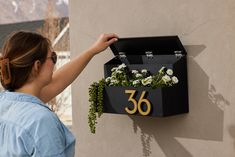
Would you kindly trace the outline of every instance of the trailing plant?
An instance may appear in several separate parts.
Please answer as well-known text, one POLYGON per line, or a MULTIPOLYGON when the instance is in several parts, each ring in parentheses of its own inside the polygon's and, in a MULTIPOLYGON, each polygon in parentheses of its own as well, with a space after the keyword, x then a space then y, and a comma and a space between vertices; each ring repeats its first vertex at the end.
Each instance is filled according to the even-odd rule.
POLYGON ((96 127, 96 122, 97 124, 96 120, 97 118, 96 113, 97 99, 98 83, 94 82, 94 83, 90 85, 89 92, 89 98, 90 96, 89 101, 90 103, 88 117, 88 122, 90 129, 91 133, 95 133, 96 127))
POLYGON ((103 113, 103 92, 105 84, 105 79, 103 79, 99 81, 98 86, 98 91, 97 100, 98 98, 97 103, 97 107, 98 117, 100 117, 103 113))
POLYGON ((103 111, 103 91, 105 84, 105 80, 103 79, 98 82, 99 83, 95 82, 92 84, 91 85, 89 89, 89 101, 90 103, 88 117, 88 121, 91 133, 95 133, 96 129, 97 120, 97 116, 98 118, 102 115, 103 111))

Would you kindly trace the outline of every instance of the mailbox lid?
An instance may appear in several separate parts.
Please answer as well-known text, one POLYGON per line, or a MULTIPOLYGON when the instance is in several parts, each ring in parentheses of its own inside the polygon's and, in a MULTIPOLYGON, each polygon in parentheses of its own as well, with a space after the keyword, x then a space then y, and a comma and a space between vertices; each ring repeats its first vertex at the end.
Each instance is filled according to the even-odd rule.
POLYGON ((110 47, 115 56, 119 55, 119 52, 123 52, 127 55, 146 55, 144 54, 148 51, 150 51, 154 54, 152 55, 174 55, 175 53, 175 51, 181 51, 181 54, 186 55, 186 52, 178 36, 156 36, 154 37, 139 37, 123 38, 119 38, 118 41, 110 45, 110 47))

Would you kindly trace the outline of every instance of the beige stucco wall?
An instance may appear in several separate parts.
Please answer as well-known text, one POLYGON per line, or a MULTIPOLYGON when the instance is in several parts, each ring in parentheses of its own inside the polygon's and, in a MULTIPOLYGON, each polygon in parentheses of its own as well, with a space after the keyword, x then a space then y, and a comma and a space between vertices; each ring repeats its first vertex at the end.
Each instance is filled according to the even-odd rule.
POLYGON ((126 115, 119 115, 105 114, 98 120, 97 133, 94 135, 90 134, 87 122, 88 105, 88 87, 94 81, 100 80, 103 76, 103 64, 114 56, 109 49, 92 59, 84 71, 74 83, 72 87, 73 99, 73 128, 77 139, 76 152, 76 157, 140 157, 144 156, 155 157, 235 157, 235 69, 235 0, 229 0, 158 0, 70 0, 70 23, 71 47, 72 57, 80 53, 91 45, 102 32, 115 32, 121 37, 145 36, 178 35, 188 51, 188 70, 190 114, 175 116, 167 118, 162 118, 130 117, 126 115))

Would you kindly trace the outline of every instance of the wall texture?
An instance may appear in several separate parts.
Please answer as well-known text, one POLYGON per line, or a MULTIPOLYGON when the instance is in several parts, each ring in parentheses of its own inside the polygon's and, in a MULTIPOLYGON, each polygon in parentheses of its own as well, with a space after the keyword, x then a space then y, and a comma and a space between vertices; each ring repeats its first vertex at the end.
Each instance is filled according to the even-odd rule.
POLYGON ((235 72, 235 0, 179 0, 175 1, 169 0, 100 0, 70 0, 71 50, 73 58, 91 45, 102 32, 115 32, 121 37, 151 36, 170 35, 178 35, 188 52, 188 70, 190 114, 175 116, 167 118, 152 118, 121 115, 104 114, 98 121, 97 132, 95 135, 90 134, 87 122, 88 104, 88 87, 94 81, 100 80, 103 76, 103 64, 113 57, 112 52, 108 49, 102 53, 93 58, 84 71, 74 83, 72 87, 73 97, 73 131, 77 138, 76 153, 76 157, 140 157, 144 156, 148 157, 231 157, 235 156, 235 72))

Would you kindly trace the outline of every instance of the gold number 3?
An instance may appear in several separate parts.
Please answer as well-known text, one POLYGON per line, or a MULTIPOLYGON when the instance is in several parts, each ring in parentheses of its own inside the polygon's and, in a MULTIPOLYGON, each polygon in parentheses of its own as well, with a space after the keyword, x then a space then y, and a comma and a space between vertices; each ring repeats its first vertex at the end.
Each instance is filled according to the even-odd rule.
POLYGON ((127 94, 131 94, 128 100, 129 101, 131 101, 133 103, 134 107, 131 111, 128 107, 125 107, 125 111, 130 114, 133 114, 137 112, 137 109, 141 115, 145 116, 149 114, 151 110, 151 106, 150 102, 146 99, 144 99, 144 97, 146 93, 146 91, 144 91, 142 92, 139 100, 137 104, 137 102, 133 97, 136 91, 137 90, 125 90, 126 95, 127 94), (144 103, 148 106, 147 107, 146 111, 143 111, 141 105, 142 107, 143 102, 144 103))

